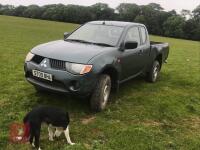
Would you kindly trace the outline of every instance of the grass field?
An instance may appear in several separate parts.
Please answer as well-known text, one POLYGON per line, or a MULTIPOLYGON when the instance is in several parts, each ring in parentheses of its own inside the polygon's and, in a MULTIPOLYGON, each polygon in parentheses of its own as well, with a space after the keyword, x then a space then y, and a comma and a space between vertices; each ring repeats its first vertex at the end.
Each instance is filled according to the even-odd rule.
POLYGON ((72 24, 28 19, 4 16, 0 16, 0 149, 7 150, 19 149, 24 150, 31 149, 30 144, 13 144, 9 143, 8 138, 9 125, 13 122, 21 122, 25 114, 35 106, 42 104, 53 105, 61 107, 69 111, 71 118, 71 137, 73 142, 78 143, 74 146, 69 146, 63 136, 53 142, 48 141, 47 128, 42 127, 41 148, 51 150, 58 149, 62 150, 85 149, 92 149, 101 150, 106 149, 129 150, 155 150, 159 149, 174 150, 196 150, 200 148, 200 42, 168 38, 155 36, 151 36, 151 40, 169 42, 171 48, 168 63, 163 68, 159 81, 155 84, 146 83, 143 78, 138 78, 122 85, 118 94, 112 95, 111 101, 107 109, 103 112, 96 114, 91 113, 86 100, 81 100, 62 95, 46 93, 37 93, 33 87, 27 83, 24 77, 23 68, 24 59, 29 50, 38 44, 62 38, 65 31, 70 31, 79 26, 72 24))

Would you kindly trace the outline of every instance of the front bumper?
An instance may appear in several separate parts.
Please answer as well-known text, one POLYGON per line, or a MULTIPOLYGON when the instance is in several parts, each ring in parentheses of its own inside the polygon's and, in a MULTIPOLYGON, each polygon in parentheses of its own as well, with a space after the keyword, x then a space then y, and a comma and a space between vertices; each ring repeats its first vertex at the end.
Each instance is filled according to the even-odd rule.
POLYGON ((91 93, 95 87, 97 79, 96 75, 92 74, 94 73, 89 73, 85 75, 74 75, 66 71, 58 70, 47 67, 45 68, 33 62, 25 62, 24 66, 25 76, 28 82, 37 87, 42 88, 46 90, 57 92, 73 94, 87 95, 91 93), (36 70, 51 74, 52 74, 53 78, 53 81, 49 81, 35 77, 32 74, 32 70, 36 70))

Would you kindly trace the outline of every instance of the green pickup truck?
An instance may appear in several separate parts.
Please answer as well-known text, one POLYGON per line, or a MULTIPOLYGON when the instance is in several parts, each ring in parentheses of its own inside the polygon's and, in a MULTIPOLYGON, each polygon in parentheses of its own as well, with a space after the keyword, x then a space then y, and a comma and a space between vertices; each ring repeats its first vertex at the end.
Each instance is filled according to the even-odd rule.
POLYGON ((146 79, 152 83, 156 82, 163 63, 168 59, 169 47, 168 43, 150 42, 147 29, 146 29, 145 25, 137 23, 113 21, 92 21, 94 22, 89 22, 81 26, 71 33, 64 33, 64 39, 50 42, 36 46, 29 52, 26 58, 24 67, 26 80, 34 85, 37 90, 46 90, 79 95, 90 97, 90 101, 91 109, 95 111, 100 111, 104 109, 108 101, 111 90, 118 90, 120 84, 133 78, 141 74, 146 74, 146 79))

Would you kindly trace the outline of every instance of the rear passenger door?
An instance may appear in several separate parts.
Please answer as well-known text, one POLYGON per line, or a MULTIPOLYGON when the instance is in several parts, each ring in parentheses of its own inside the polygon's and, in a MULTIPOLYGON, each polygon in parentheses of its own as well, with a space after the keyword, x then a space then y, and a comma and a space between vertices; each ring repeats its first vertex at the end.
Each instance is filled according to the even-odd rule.
POLYGON ((150 45, 150 43, 148 37, 148 33, 145 27, 143 26, 141 26, 139 27, 141 40, 140 48, 142 52, 141 56, 140 56, 142 60, 141 63, 141 70, 144 70, 146 66, 149 62, 150 45))

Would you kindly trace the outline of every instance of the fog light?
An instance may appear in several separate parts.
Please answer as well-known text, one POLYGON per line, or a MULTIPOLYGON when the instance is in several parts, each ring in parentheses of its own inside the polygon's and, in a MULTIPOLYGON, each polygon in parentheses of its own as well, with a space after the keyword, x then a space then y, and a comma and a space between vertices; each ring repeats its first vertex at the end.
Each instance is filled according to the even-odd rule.
POLYGON ((71 81, 70 84, 69 88, 71 91, 75 91, 74 92, 79 90, 80 86, 79 82, 77 81, 71 81))

